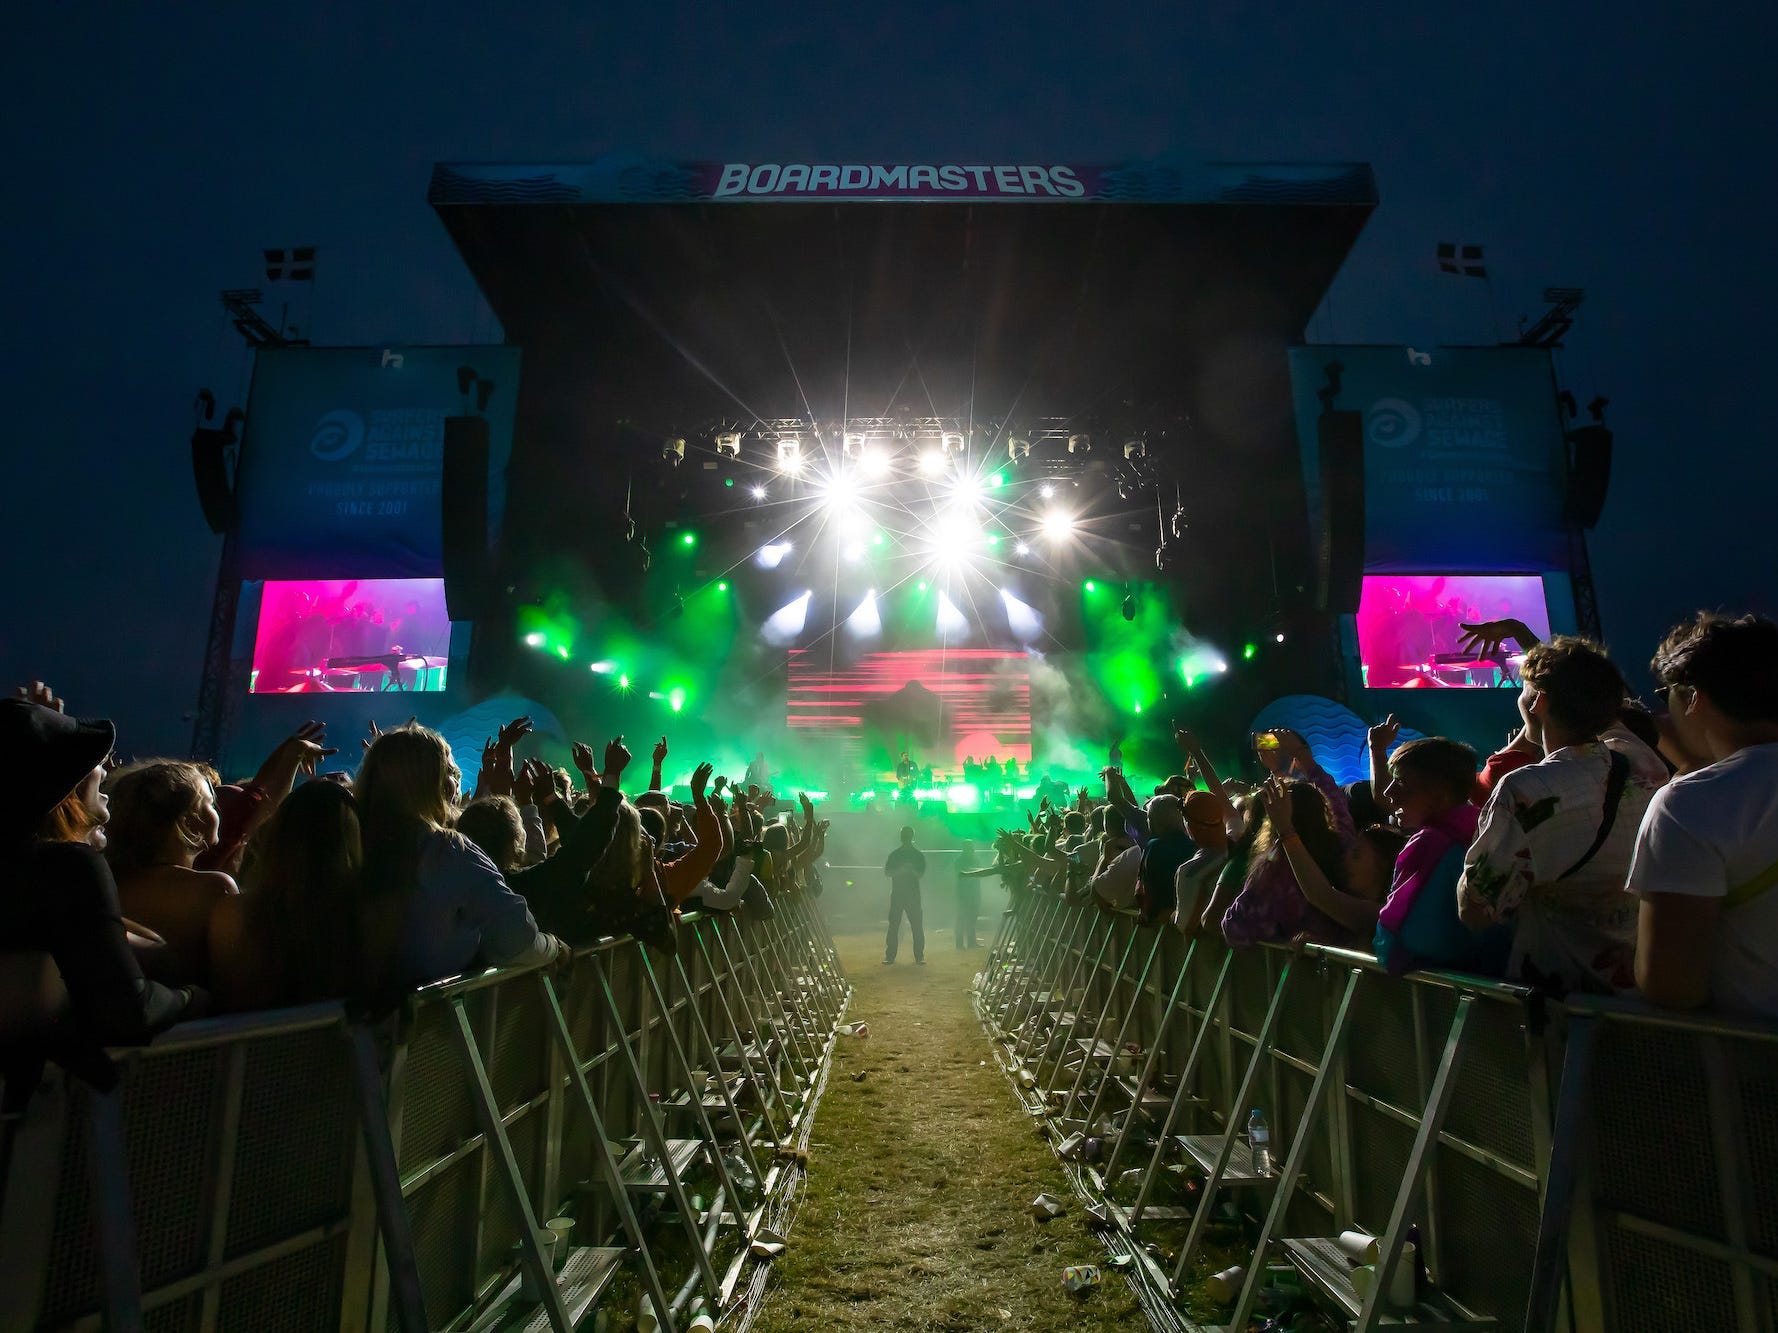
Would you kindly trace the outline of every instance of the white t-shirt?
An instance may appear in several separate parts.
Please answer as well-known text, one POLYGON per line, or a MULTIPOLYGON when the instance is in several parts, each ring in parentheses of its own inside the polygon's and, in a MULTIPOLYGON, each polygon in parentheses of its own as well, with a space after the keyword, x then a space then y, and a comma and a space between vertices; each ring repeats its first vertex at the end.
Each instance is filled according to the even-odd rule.
POLYGON ((1091 880, 1090 885, 1099 898, 1115 909, 1129 909, 1135 904, 1142 854, 1141 846, 1132 846, 1117 855, 1100 874, 1091 880))
MULTIPOLYGON (((1778 743, 1750 746, 1691 774, 1675 777, 1653 798, 1641 824, 1627 887, 1635 894, 1668 893, 1720 898, 1778 863, 1778 743)), ((1718 918, 1711 970, 1711 999, 1716 1008, 1778 1019, 1778 887, 1774 887, 1718 918)))

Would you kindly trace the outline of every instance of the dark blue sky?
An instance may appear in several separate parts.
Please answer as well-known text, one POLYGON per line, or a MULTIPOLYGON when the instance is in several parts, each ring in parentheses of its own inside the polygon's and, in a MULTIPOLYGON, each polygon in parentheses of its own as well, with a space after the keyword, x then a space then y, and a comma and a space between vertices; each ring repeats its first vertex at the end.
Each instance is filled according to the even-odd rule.
POLYGON ((1627 666, 1641 667, 1662 627, 1697 604, 1778 610, 1772 537, 1778 481, 1769 396, 1778 256, 1771 232, 1778 94, 1769 63, 1778 27, 1772 4, 1689 6, 1654 22, 1621 5, 1389 6, 1374 17, 1351 5, 1132 6, 1100 3, 956 7, 658 6, 562 6, 515 22, 490 6, 96 7, 33 6, 12 16, 0 84, 11 141, 1 231, 6 259, 6 483, 0 490, 7 573, 0 639, 4 677, 47 674, 80 710, 118 716, 129 751, 185 748, 219 546, 202 523, 189 475, 190 400, 201 384, 227 403, 244 398, 247 361, 215 300, 221 287, 259 284, 259 246, 314 243, 323 251, 311 333, 318 342, 450 342, 497 337, 497 328, 424 199, 434 160, 578 160, 617 148, 703 160, 1116 160, 1127 157, 1371 161, 1383 201, 1311 331, 1316 341, 1481 342, 1493 337, 1483 285, 1436 276, 1428 256, 1438 238, 1486 243, 1503 324, 1537 311, 1543 285, 1583 285, 1589 297, 1560 368, 1579 397, 1607 393, 1618 447, 1614 488, 1593 546, 1606 635, 1627 666))

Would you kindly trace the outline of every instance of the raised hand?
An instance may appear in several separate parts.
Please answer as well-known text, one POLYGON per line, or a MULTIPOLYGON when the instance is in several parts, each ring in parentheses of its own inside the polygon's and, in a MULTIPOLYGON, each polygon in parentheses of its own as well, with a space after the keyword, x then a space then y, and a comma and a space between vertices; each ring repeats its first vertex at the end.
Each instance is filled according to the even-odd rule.
POLYGON ((319 760, 338 754, 337 748, 326 746, 325 723, 311 720, 304 723, 275 749, 260 770, 260 779, 266 790, 275 793, 288 790, 298 772, 312 778, 319 760))
POLYGON ((806 817, 812 816, 814 808, 813 802, 809 797, 806 792, 798 792, 798 799, 806 817))
POLYGON ((624 744, 623 737, 620 735, 607 742, 605 749, 603 773, 610 776, 615 781, 622 773, 631 761, 632 755, 624 744))
POLYGON ((1176 745, 1182 753, 1189 756, 1198 749, 1197 741, 1193 732, 1188 729, 1175 727, 1174 736, 1176 745))
POLYGON ((53 692, 50 687, 40 680, 33 680, 27 685, 17 687, 16 696, 59 713, 65 712, 64 700, 53 692))
POLYGON ((584 779, 590 783, 594 781, 598 775, 594 767, 594 756, 590 747, 583 742, 573 742, 571 749, 571 757, 575 768, 582 774, 584 779))
POLYGON ((719 775, 715 777, 713 787, 714 793, 721 794, 730 781, 724 776, 719 775))
POLYGON ((705 799, 706 787, 714 771, 713 764, 706 762, 700 764, 695 768, 691 778, 690 784, 694 802, 702 803, 705 799))
POLYGON ((1457 644, 1461 651, 1473 653, 1476 658, 1491 658, 1499 656, 1504 642, 1511 638, 1520 649, 1527 649, 1540 640, 1521 620, 1506 618, 1491 621, 1460 624, 1461 636, 1457 644))
POLYGON ((513 720, 500 729, 496 744, 503 750, 509 753, 516 743, 535 729, 530 716, 523 716, 513 720))
MULTIPOLYGON (((380 729, 373 719, 367 723, 368 734, 362 743, 365 752, 370 749, 375 740, 386 733, 380 729)), ((411 727, 417 722, 417 716, 411 716, 402 726, 411 727)))
POLYGON ((1368 745, 1371 750, 1387 750, 1394 745, 1399 736, 1400 726, 1394 714, 1390 713, 1384 720, 1368 728, 1367 735, 1368 745))
POLYGON ((1283 780, 1275 776, 1268 779, 1261 789, 1260 797, 1267 816, 1272 825, 1275 839, 1281 841, 1291 835, 1294 829, 1290 794, 1283 780))
POLYGON ((667 758, 669 753, 667 738, 663 735, 653 748, 652 760, 655 767, 659 768, 667 758))
POLYGON ((512 756, 510 750, 503 748, 496 739, 485 740, 482 755, 481 767, 476 788, 478 795, 511 795, 513 780, 512 756))
POLYGON ((533 765, 536 761, 528 760, 517 767, 513 775, 510 792, 512 799, 521 807, 535 803, 535 781, 533 765))
MULTIPOLYGON (((557 799, 554 771, 542 759, 532 758, 525 761, 522 768, 523 779, 528 784, 532 802, 539 805, 549 804, 557 799)), ((514 800, 518 799, 519 782, 515 779, 514 800)))

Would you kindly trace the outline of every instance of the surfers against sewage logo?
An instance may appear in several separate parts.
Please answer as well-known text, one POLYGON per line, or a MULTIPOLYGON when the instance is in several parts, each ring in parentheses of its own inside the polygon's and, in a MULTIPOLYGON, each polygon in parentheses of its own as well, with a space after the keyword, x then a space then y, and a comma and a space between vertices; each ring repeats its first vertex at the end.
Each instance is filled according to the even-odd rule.
POLYGON ((710 193, 717 198, 737 196, 816 197, 883 197, 928 196, 1081 198, 1087 194, 1087 185, 1072 166, 1028 164, 766 164, 724 163, 710 193))
POLYGON ((312 498, 330 502, 336 518, 396 517, 406 514, 414 503, 429 503, 439 494, 445 409, 414 407, 373 409, 361 413, 351 409, 333 409, 317 419, 309 444, 310 453, 320 462, 345 464, 344 472, 311 479, 306 490, 312 498))

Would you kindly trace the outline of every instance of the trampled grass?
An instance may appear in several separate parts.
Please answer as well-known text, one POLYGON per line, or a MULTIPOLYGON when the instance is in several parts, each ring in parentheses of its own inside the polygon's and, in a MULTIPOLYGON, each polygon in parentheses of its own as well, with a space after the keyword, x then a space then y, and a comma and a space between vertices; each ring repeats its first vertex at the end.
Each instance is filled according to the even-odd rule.
MULTIPOLYGON (((883 967, 881 934, 846 934, 836 941, 856 994, 847 1018, 870 1024, 867 1040, 840 1035, 830 1080, 814 1124, 809 1174, 786 1254, 778 1260, 754 1327, 761 1332, 898 1329, 942 1330, 1017 1329, 1022 1333, 1147 1327, 1121 1275, 1106 1269, 1104 1282, 1083 1298, 1066 1295, 1061 1280, 1066 1266, 1100 1262, 1103 1254, 1052 1155, 992 1061, 988 1041, 970 1006, 969 983, 986 950, 955 951, 948 936, 932 932, 925 967, 916 967, 904 939, 900 963, 883 967), (1027 1206, 1042 1191, 1067 1201, 1067 1213, 1048 1224, 1034 1221, 1027 1206)), ((990 934, 998 918, 983 920, 990 934)))

